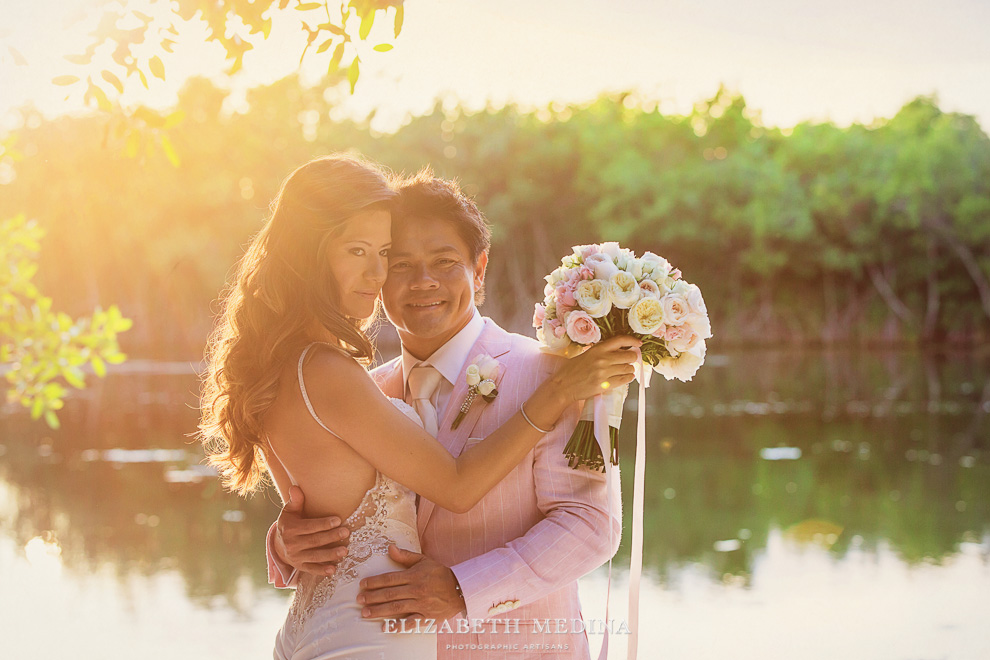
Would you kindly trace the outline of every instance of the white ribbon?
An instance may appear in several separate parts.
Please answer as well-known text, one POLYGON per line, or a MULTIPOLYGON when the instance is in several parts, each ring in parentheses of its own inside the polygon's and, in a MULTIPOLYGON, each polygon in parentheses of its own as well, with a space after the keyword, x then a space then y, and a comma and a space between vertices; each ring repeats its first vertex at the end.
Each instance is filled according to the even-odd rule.
MULTIPOLYGON (((627 660, 636 660, 638 649, 639 598, 643 556, 643 534, 646 431, 646 390, 649 386, 653 370, 643 363, 642 356, 638 348, 633 348, 637 355, 637 379, 639 383, 639 397, 637 403, 637 424, 636 457, 634 477, 632 533, 629 579, 629 601, 628 622, 630 631, 627 650, 627 660)), ((610 548, 614 542, 611 520, 613 503, 613 467, 610 460, 611 452, 609 432, 609 415, 605 407, 605 396, 597 395, 594 404, 594 429, 595 437, 604 458, 608 496, 610 548)), ((606 598, 605 628, 599 660, 607 660, 609 636, 608 623, 612 562, 610 557, 606 598)), ((618 505, 621 512, 621 499, 618 505)))

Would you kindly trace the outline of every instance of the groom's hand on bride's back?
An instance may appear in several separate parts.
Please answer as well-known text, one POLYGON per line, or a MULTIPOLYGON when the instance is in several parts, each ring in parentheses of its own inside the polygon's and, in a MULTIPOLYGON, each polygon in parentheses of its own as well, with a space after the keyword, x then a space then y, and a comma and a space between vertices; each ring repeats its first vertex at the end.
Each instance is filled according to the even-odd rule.
POLYGON ((285 503, 276 521, 274 539, 274 549, 280 559, 298 570, 319 576, 332 575, 336 570, 336 565, 347 553, 346 545, 349 539, 349 529, 340 526, 341 520, 336 515, 318 518, 303 518, 304 494, 298 486, 291 486, 289 494, 289 501, 285 503))

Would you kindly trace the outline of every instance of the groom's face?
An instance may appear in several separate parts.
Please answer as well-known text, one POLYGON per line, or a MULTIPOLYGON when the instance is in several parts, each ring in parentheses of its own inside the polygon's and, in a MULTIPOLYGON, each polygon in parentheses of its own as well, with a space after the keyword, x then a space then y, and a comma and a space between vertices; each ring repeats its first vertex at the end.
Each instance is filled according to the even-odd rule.
POLYGON ((483 284, 488 255, 483 253, 475 263, 468 246, 452 222, 444 219, 414 217, 393 223, 388 275, 381 293, 387 316, 397 329, 405 349, 421 360, 427 358, 466 325, 474 315, 474 294, 483 284))

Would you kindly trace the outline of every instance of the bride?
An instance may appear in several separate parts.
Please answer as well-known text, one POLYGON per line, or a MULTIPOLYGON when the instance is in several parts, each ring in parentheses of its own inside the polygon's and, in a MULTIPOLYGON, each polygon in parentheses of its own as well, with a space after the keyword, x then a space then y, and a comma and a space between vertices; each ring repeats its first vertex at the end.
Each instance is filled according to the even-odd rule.
POLYGON ((604 381, 616 386, 632 381, 632 338, 611 339, 568 361, 533 393, 516 414, 488 438, 455 457, 423 429, 415 412, 404 401, 385 398, 367 372, 375 350, 365 330, 378 311, 380 290, 386 278, 391 229, 389 205, 395 193, 378 167, 356 158, 338 155, 319 158, 296 169, 286 180, 273 204, 270 218, 251 243, 223 300, 223 311, 207 348, 208 372, 204 388, 201 432, 210 458, 229 489, 246 496, 259 487, 267 470, 284 501, 292 484, 304 488, 307 517, 353 510, 344 523, 351 533, 348 553, 330 577, 302 576, 286 620, 276 639, 275 658, 379 658, 419 660, 437 657, 436 638, 431 634, 386 634, 380 621, 363 620, 356 600, 360 578, 401 569, 386 553, 390 542, 418 553, 415 502, 416 493, 456 513, 469 510, 519 462, 573 402, 599 393, 604 381))

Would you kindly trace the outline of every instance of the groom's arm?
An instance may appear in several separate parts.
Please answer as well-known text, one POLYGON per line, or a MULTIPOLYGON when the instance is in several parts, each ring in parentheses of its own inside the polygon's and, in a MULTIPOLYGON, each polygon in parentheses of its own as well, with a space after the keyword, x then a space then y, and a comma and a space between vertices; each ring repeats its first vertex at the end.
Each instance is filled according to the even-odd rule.
POLYGON ((534 602, 578 579, 610 559, 618 548, 621 536, 621 505, 617 498, 610 516, 605 474, 583 468, 572 470, 562 452, 576 426, 579 410, 575 407, 536 448, 533 468, 538 507, 545 517, 522 536, 501 547, 451 567, 464 595, 468 619, 485 619, 502 612, 496 611, 498 604, 506 604, 502 611, 534 602))
POLYGON ((341 526, 339 517, 303 518, 304 494, 296 485, 290 489, 289 500, 284 506, 277 519, 270 528, 266 538, 266 547, 269 582, 277 588, 288 588, 296 586, 299 571, 321 576, 331 576, 336 570, 335 564, 346 555, 346 545, 350 530, 341 526))

